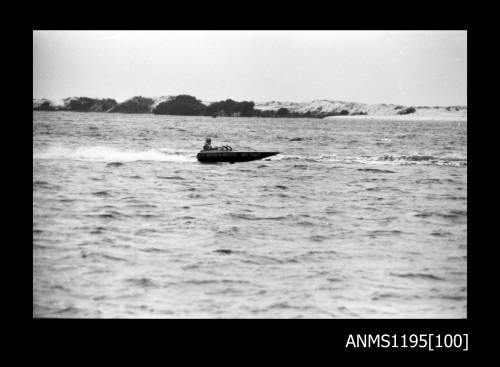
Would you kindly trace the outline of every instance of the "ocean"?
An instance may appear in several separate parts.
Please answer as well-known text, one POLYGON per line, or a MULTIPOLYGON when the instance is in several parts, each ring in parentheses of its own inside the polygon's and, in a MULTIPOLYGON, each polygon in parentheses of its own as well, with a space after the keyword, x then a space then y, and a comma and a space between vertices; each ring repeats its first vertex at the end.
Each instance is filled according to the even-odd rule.
POLYGON ((388 121, 380 120, 201 117, 33 111, 33 317, 71 318, 467 318, 467 123, 462 121, 388 121), (242 163, 202 164, 195 159, 207 136, 215 146, 230 145, 235 150, 277 151, 281 154, 262 160, 242 163))

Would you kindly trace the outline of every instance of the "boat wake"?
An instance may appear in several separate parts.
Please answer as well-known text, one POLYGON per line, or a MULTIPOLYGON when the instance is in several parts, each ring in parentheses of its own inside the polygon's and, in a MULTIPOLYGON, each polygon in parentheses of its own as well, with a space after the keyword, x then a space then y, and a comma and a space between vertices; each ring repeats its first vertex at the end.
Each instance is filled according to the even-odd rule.
MULTIPOLYGON (((58 146, 52 146, 42 151, 34 152, 33 159, 56 160, 72 160, 106 162, 115 162, 119 163, 126 162, 146 161, 192 163, 197 162, 196 156, 194 152, 187 150, 157 149, 141 150, 123 150, 105 146, 84 146, 73 148, 58 146)), ((301 155, 299 154, 281 154, 265 158, 265 160, 274 161, 302 161, 312 163, 322 163, 329 162, 333 163, 356 164, 414 165, 418 164, 421 165, 462 166, 467 167, 467 158, 462 156, 454 155, 448 155, 438 156, 421 154, 417 152, 414 152, 403 155, 391 154, 386 153, 375 156, 342 156, 334 154, 301 155)))
POLYGON ((147 161, 172 162, 196 162, 195 156, 185 152, 172 151, 167 149, 157 150, 153 149, 142 151, 124 150, 103 146, 86 146, 75 148, 52 146, 46 150, 35 153, 34 151, 33 159, 72 160, 92 161, 103 162, 124 162, 147 161))
POLYGON ((417 153, 411 153, 404 155, 388 154, 387 153, 377 156, 339 156, 335 154, 303 155, 293 155, 281 154, 281 155, 268 158, 268 160, 277 161, 297 161, 316 162, 320 163, 325 162, 348 163, 377 164, 404 165, 410 165, 414 164, 429 165, 458 166, 467 166, 467 158, 459 156, 443 156, 425 155, 417 153))

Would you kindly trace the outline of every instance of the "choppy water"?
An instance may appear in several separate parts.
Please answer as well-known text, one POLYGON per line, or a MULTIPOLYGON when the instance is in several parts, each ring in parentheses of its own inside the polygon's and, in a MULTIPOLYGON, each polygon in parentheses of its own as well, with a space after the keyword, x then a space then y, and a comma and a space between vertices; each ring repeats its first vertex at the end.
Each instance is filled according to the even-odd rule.
POLYGON ((467 124, 463 122, 415 122, 297 119, 216 118, 60 112, 33 112, 33 311, 35 317, 228 317, 417 318, 423 317, 466 318, 467 298, 467 124), (266 160, 242 163, 207 165, 198 163, 194 157, 208 135, 215 145, 231 145, 234 149, 277 150, 283 153, 266 160))

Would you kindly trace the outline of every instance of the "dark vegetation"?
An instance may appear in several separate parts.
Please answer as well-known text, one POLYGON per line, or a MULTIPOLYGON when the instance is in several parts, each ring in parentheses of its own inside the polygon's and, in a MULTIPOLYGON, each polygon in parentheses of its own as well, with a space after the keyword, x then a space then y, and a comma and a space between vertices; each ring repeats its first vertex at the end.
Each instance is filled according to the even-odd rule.
POLYGON ((170 115, 186 115, 190 116, 197 115, 202 115, 206 108, 204 104, 193 96, 185 95, 179 95, 167 101, 160 103, 151 111, 155 114, 170 115))
POLYGON ((205 107, 203 114, 207 116, 236 116, 247 117, 256 116, 256 110, 254 109, 255 103, 247 101, 239 102, 235 101, 231 99, 228 99, 224 101, 215 102, 205 107))
POLYGON ((97 99, 90 98, 86 97, 81 97, 79 98, 68 98, 64 99, 64 105, 63 110, 82 112, 83 111, 90 111, 90 109, 97 101, 97 99))
POLYGON ((309 111, 303 113, 290 111, 286 108, 280 108, 276 110, 263 110, 255 109, 255 103, 251 101, 244 101, 240 102, 229 99, 212 103, 207 106, 194 97, 187 95, 181 95, 161 103, 152 111, 155 114, 180 115, 190 115, 220 117, 267 117, 271 118, 276 117, 305 117, 320 118, 328 116, 341 115, 348 115, 350 111, 344 110, 337 112, 309 111))
POLYGON ((134 97, 114 106, 109 112, 120 113, 151 113, 151 108, 154 102, 153 99, 140 96, 136 96, 134 97))
POLYGON ((92 112, 107 112, 109 111, 117 105, 117 102, 113 99, 100 99, 102 100, 97 100, 90 108, 91 113, 92 112))
POLYGON ((48 101, 44 101, 44 102, 37 106, 35 106, 34 105, 33 110, 40 111, 53 111, 57 109, 48 101))
POLYGON ((78 97, 76 98, 67 98, 62 101, 64 102, 63 106, 55 106, 49 101, 44 101, 38 105, 34 105, 33 110, 42 111, 64 111, 87 112, 109 112, 118 103, 113 99, 97 99, 85 97, 78 97))
POLYGON ((290 111, 286 108, 281 108, 276 111, 276 115, 280 117, 285 117, 290 115, 290 111))
POLYGON ((461 106, 449 106, 445 109, 448 111, 453 111, 451 110, 460 111, 461 109, 465 109, 465 107, 461 106))
POLYGON ((78 98, 68 98, 64 99, 64 105, 60 110, 83 112, 107 112, 118 104, 114 99, 97 99, 85 97, 80 97, 78 98))
POLYGON ((331 112, 325 113, 323 117, 326 116, 338 116, 349 115, 349 111, 344 109, 345 110, 338 111, 340 112, 334 111, 331 112))
POLYGON ((413 107, 409 107, 401 109, 398 113, 400 115, 410 114, 416 112, 416 109, 413 107))

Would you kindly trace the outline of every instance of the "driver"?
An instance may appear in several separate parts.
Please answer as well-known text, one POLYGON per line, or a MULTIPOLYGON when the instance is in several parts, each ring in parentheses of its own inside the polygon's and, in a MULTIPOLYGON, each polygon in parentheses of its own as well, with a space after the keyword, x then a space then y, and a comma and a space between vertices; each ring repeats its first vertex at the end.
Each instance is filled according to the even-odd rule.
POLYGON ((212 147, 211 142, 211 138, 206 138, 206 141, 203 147, 203 151, 212 150, 232 150, 232 147, 228 146, 214 147, 212 147))
POLYGON ((203 145, 203 150, 212 150, 216 149, 211 146, 211 140, 210 138, 206 138, 206 141, 204 147, 203 145))

